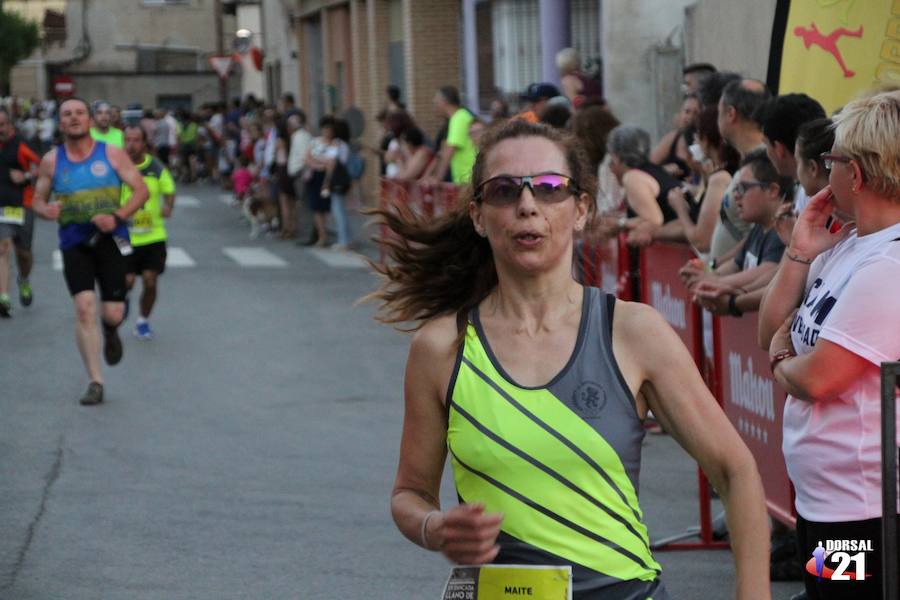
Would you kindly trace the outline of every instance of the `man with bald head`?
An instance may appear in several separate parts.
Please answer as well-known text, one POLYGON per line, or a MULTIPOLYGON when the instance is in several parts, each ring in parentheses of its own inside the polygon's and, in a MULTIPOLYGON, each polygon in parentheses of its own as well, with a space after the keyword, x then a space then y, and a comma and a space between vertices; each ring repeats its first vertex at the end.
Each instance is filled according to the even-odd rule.
POLYGON ((90 129, 90 135, 94 139, 119 148, 124 148, 124 140, 123 131, 115 126, 113 107, 105 101, 100 100, 94 103, 93 113, 92 117, 93 125, 90 129))

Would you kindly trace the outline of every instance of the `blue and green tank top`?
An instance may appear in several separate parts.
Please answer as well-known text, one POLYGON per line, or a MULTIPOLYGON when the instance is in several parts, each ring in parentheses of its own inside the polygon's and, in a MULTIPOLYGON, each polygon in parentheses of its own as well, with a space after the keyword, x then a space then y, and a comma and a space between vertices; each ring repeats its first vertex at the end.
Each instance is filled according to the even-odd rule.
POLYGON ((487 511, 505 514, 498 542, 501 548, 495 562, 505 564, 572 565, 575 599, 662 600, 669 598, 659 579, 661 568, 652 555, 647 531, 638 501, 638 485, 644 428, 636 413, 635 402, 612 353, 611 326, 615 299, 596 288, 585 288, 581 321, 574 351, 564 369, 545 386, 535 387, 520 386, 505 372, 491 350, 476 309, 471 313, 466 335, 448 391, 448 422, 447 443, 460 502, 484 502, 487 511))
MULTIPOLYGON (((87 158, 81 161, 73 161, 67 155, 64 144, 57 146, 56 163, 52 183, 52 190, 57 201, 61 203, 62 209, 58 220, 60 248, 64 250, 78 245, 88 240, 99 231, 91 222, 92 217, 99 214, 110 214, 120 207, 121 181, 107 157, 106 144, 95 140, 93 150, 87 158)), ((128 239, 127 225, 121 225, 113 232, 117 236, 128 239)))

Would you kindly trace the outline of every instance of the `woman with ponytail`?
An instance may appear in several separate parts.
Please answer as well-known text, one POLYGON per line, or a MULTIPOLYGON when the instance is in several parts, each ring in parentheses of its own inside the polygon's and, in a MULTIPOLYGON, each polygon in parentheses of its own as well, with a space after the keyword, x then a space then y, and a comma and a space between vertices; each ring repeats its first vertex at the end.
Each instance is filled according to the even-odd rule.
POLYGON ((415 329, 405 376, 405 414, 398 472, 391 502, 392 516, 404 536, 430 550, 438 550, 456 564, 496 564, 572 565, 575 598, 668 599, 652 554, 637 495, 644 418, 649 410, 701 465, 726 504, 737 570, 737 598, 768 598, 768 530, 761 483, 753 458, 708 391, 681 340, 651 307, 614 300, 597 289, 581 287, 572 277, 573 239, 589 222, 595 189, 589 165, 573 138, 544 126, 516 120, 486 133, 458 211, 429 223, 395 207, 375 212, 393 235, 384 240, 390 259, 378 269, 385 283, 372 297, 382 302, 379 319, 415 329), (447 453, 451 459, 460 505, 440 510, 439 487, 447 453))

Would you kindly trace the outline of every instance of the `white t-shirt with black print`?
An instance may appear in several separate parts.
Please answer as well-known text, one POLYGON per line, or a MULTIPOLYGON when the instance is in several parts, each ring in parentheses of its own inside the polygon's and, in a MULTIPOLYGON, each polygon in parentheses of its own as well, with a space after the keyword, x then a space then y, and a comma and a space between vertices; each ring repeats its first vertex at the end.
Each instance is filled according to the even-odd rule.
MULTIPOLYGON (((873 519, 881 516, 880 372, 873 367, 836 399, 820 402, 809 402, 788 396, 784 412, 783 450, 789 475, 796 489, 796 510, 804 519, 817 522, 840 522, 873 519)), ((801 355, 811 352, 819 339, 828 340, 877 365, 900 358, 900 223, 883 230, 861 237, 854 234, 814 260, 808 276, 805 297, 792 326, 791 335, 795 351, 801 355)))

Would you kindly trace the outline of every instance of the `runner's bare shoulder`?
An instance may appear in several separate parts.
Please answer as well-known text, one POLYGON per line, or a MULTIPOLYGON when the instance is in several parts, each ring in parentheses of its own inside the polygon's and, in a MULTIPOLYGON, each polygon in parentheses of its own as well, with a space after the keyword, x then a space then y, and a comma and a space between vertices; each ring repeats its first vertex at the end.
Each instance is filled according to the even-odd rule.
POLYGON ((452 373, 455 363, 458 350, 457 342, 458 334, 455 314, 448 314, 428 320, 415 334, 412 339, 410 350, 409 367, 426 370, 429 383, 439 393, 442 399, 452 373))
POLYGON ((55 166, 57 153, 57 149, 55 146, 42 157, 39 167, 39 175, 51 175, 55 166))
POLYGON ((613 316, 613 331, 614 351, 620 361, 624 360, 630 362, 642 372, 646 371, 647 363, 652 361, 657 354, 673 351, 672 344, 678 337, 657 310, 644 303, 616 300, 613 316), (647 342, 653 340, 652 344, 647 342))

